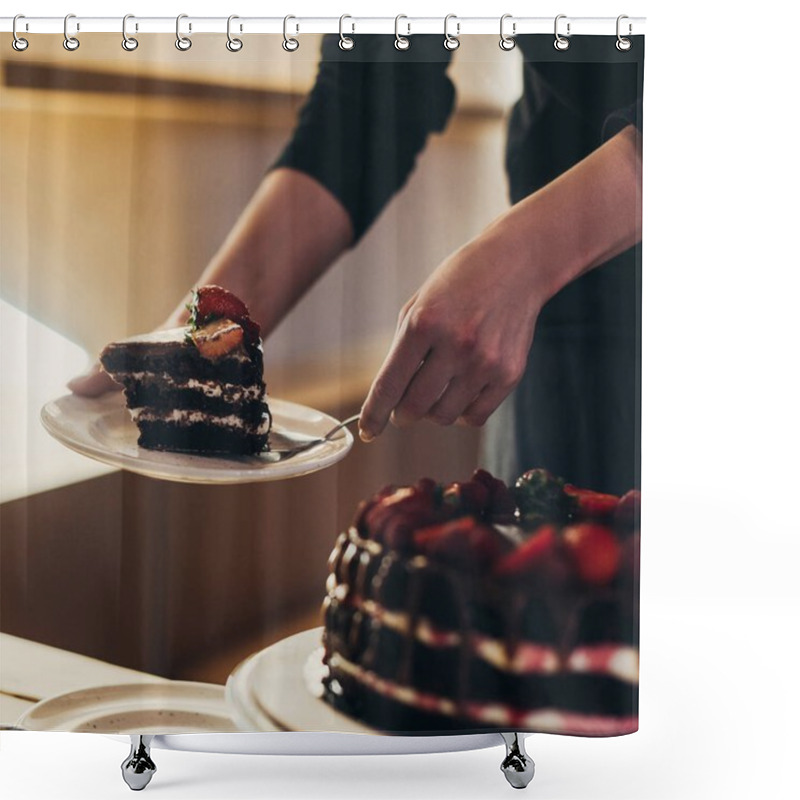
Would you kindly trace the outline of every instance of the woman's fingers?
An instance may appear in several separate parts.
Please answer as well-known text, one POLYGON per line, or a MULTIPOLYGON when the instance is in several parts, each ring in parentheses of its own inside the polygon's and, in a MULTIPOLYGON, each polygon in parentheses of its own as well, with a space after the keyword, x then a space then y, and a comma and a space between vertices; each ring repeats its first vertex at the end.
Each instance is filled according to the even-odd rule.
POLYGON ((480 376, 456 376, 451 381, 442 395, 426 414, 427 419, 439 425, 451 425, 456 422, 478 397, 484 387, 484 382, 480 376))
POLYGON ((428 352, 428 345, 423 338, 406 332, 404 325, 396 338, 393 346, 371 387, 361 412, 359 424, 359 435, 363 441, 370 441, 383 431, 393 410, 401 400, 408 386, 428 352))
POLYGON ((81 396, 90 397, 97 397, 108 392, 115 390, 120 390, 121 386, 112 379, 102 368, 99 362, 95 362, 85 373, 72 379, 67 383, 67 387, 74 393, 81 396))
POLYGON ((491 415, 510 392, 509 385, 491 385, 486 387, 478 396, 459 416, 458 421, 469 426, 483 426, 491 415))
POLYGON ((444 355, 442 350, 438 348, 432 350, 412 378, 400 401, 391 413, 391 419, 397 426, 405 426, 424 418, 446 390, 453 375, 454 365, 450 359, 444 355))

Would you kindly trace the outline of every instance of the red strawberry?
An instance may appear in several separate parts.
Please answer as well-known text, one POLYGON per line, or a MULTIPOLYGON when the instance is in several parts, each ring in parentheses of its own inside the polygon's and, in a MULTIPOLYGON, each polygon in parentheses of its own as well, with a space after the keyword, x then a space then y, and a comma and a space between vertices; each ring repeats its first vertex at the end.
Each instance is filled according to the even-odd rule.
POLYGON ((455 482, 446 487, 443 494, 443 502, 457 513, 470 514, 482 516, 487 509, 490 497, 490 492, 484 484, 474 481, 467 482, 455 482))
POLYGON ((204 358, 213 361, 224 356, 242 345, 244 334, 242 327, 229 319, 220 319, 192 332, 192 339, 197 349, 204 358))
POLYGON ((494 563, 511 545, 498 531, 477 521, 473 517, 466 516, 455 520, 417 530, 414 535, 414 543, 421 553, 434 559, 467 567, 490 569, 494 563))
POLYGON ((198 288, 195 292, 191 308, 191 322, 194 328, 202 327, 208 322, 216 319, 225 318, 232 320, 242 326, 250 342, 260 341, 260 328, 257 323, 250 319, 249 311, 244 302, 227 290, 219 286, 209 285, 198 288))
POLYGON ((585 522, 566 527, 563 534, 564 546, 578 577, 585 583, 597 586, 601 586, 611 582, 616 576, 621 562, 621 547, 612 530, 605 526, 589 522, 585 522))
POLYGON ((638 490, 629 490, 618 502, 615 512, 615 522, 616 526, 619 530, 627 532, 639 529, 640 525, 640 517, 641 495, 638 490))
POLYGON ((516 503, 512 490, 502 481, 496 478, 484 469, 477 469, 472 477, 471 482, 484 485, 489 493, 489 502, 485 515, 494 522, 501 524, 510 524, 515 521, 516 503))
POLYGON ((557 541, 555 525, 545 524, 539 527, 528 540, 512 552, 500 559, 495 566, 493 572, 497 576, 510 577, 528 573, 547 561, 555 549, 557 541))
POLYGON ((582 519, 602 519, 611 515, 615 512, 619 499, 616 495, 599 493, 592 490, 578 488, 570 484, 566 484, 563 491, 577 502, 577 518, 582 519))
MULTIPOLYGON (((413 528, 425 527, 442 518, 440 511, 436 509, 430 496, 422 494, 412 487, 405 487, 396 490, 366 510, 362 520, 370 538, 384 542, 389 546, 394 546, 385 537, 391 526, 391 531, 398 530, 402 526, 413 528)), ((404 546, 408 543, 406 534, 402 534, 400 544, 404 546)))

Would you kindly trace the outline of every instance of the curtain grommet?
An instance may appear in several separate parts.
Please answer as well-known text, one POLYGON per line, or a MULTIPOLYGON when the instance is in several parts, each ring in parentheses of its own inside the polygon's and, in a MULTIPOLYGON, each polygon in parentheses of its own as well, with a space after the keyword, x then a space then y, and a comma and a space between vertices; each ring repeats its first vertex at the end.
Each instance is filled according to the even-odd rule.
POLYGON ((445 17, 444 24, 444 39, 443 44, 444 48, 451 52, 457 50, 460 45, 459 34, 460 36, 460 22, 459 22, 456 14, 449 14, 445 17), (456 32, 454 36, 450 34, 448 29, 449 21, 452 19, 456 19, 456 32))
MULTIPOLYGON (((288 25, 290 20, 296 20, 296 17, 292 15, 288 15, 284 17, 283 28, 283 38, 282 47, 287 52, 294 52, 300 47, 299 39, 288 36, 288 25)), ((299 33, 299 26, 296 22, 296 33, 299 33)))
POLYGON ((127 23, 129 19, 135 19, 134 15, 130 14, 126 14, 123 18, 122 25, 122 40, 121 45, 124 50, 128 52, 131 52, 137 49, 139 44, 138 40, 134 37, 129 36, 127 32, 127 23))
POLYGON ((411 44, 409 38, 411 34, 411 28, 410 23, 407 22, 407 31, 406 36, 401 36, 399 32, 399 23, 401 19, 408 19, 407 15, 401 14, 396 16, 395 21, 395 38, 394 47, 399 51, 404 51, 408 50, 411 44))
MULTIPOLYGON (((79 48, 80 42, 78 38, 69 34, 68 29, 68 24, 70 19, 76 19, 76 14, 67 14, 64 19, 64 36, 63 47, 68 51, 73 52, 79 48)), ((79 24, 76 22, 76 32, 79 31, 79 24)))
POLYGON ((516 23, 512 20, 512 35, 505 34, 505 21, 508 19, 512 19, 513 15, 509 14, 503 14, 500 20, 500 34, 499 47, 506 52, 513 50, 515 48, 516 44, 514 37, 516 34, 516 23))
MULTIPOLYGON (((227 38, 226 45, 227 50, 233 53, 241 51, 243 47, 243 42, 241 39, 233 37, 231 31, 231 24, 234 19, 239 19, 239 15, 229 15, 227 22, 226 34, 227 38)), ((241 25, 240 30, 241 32, 241 25)))
POLYGON ((555 17, 554 24, 554 48, 561 52, 568 50, 570 46, 570 41, 568 37, 571 35, 571 24, 568 20, 566 27, 566 36, 561 35, 559 32, 559 21, 562 19, 567 19, 567 15, 563 14, 560 14, 555 17))
MULTIPOLYGON (((340 49, 344 51, 349 51, 353 49, 355 45, 354 39, 350 36, 346 36, 343 31, 343 25, 345 20, 348 19, 353 20, 352 16, 348 14, 343 14, 339 20, 339 40, 338 44, 340 49)), ((355 29, 355 24, 351 22, 351 33, 354 33, 355 29)))
MULTIPOLYGON (((192 41, 188 36, 184 36, 181 32, 180 27, 181 20, 188 18, 188 14, 179 14, 176 19, 176 38, 175 45, 178 50, 184 52, 190 49, 192 45, 192 41)), ((191 22, 189 25, 189 32, 191 32, 191 22)))
MULTIPOLYGON (((632 46, 631 39, 621 36, 621 21, 630 18, 626 15, 621 15, 617 17, 616 26, 616 35, 617 39, 615 45, 618 50, 622 52, 626 52, 630 50, 632 46)), ((628 26, 628 35, 630 36, 632 32, 632 25, 629 21, 628 26)))
POLYGON ((25 15, 18 14, 14 16, 12 24, 12 46, 15 51, 19 52, 23 52, 28 48, 29 44, 28 40, 18 35, 17 30, 17 24, 19 19, 25 19, 25 15))

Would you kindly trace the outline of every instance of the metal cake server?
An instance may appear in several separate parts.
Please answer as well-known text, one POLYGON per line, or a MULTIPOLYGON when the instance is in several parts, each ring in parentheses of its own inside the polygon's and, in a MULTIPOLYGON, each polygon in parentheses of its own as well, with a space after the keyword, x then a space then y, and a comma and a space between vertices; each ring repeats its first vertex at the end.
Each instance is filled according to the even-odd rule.
POLYGON ((319 445, 330 441, 343 429, 359 420, 361 414, 356 414, 339 423, 323 436, 318 438, 311 438, 280 428, 273 427, 269 439, 270 449, 259 457, 272 462, 284 461, 319 445))

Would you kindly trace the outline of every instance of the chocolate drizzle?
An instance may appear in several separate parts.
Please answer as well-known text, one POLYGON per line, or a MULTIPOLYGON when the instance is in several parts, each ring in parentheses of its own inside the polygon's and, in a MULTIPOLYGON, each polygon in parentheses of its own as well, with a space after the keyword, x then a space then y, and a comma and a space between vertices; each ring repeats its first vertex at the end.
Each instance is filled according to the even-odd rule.
MULTIPOLYGON (((464 572, 419 555, 410 556, 383 546, 352 528, 338 537, 329 561, 330 571, 324 605, 326 661, 332 672, 327 680, 329 701, 358 716, 368 715, 369 706, 354 705, 358 696, 380 694, 375 681, 385 680, 403 689, 406 704, 422 678, 433 694, 453 703, 456 718, 474 723, 470 713, 478 697, 497 696, 496 702, 520 709, 519 716, 533 709, 570 706, 611 718, 625 716, 637 701, 637 687, 611 675, 576 674, 567 670, 568 656, 583 641, 630 647, 635 645, 626 625, 612 627, 612 638, 586 629, 593 621, 586 611, 598 603, 607 604, 609 613, 624 618, 633 613, 630 588, 582 589, 573 585, 556 592, 548 581, 502 582, 490 576, 464 572), (523 647, 555 648, 559 663, 529 673, 517 665, 523 647), (478 643, 483 640, 496 641, 507 665, 484 660, 478 643), (373 676, 361 689, 359 680, 341 667, 345 661, 373 676), (433 673, 446 669, 437 679, 433 673)), ((426 703, 425 714, 437 716, 426 703)))

